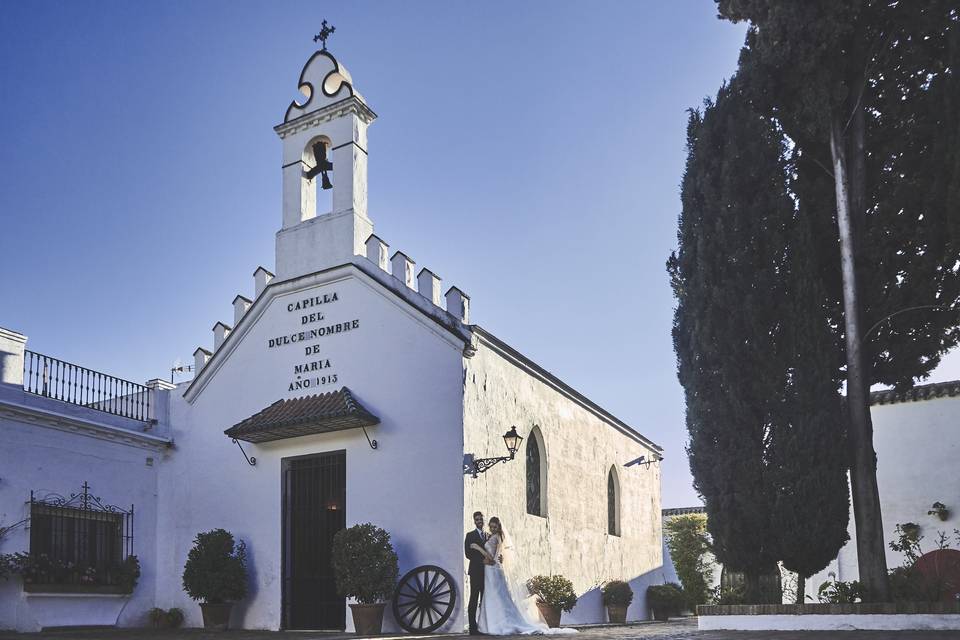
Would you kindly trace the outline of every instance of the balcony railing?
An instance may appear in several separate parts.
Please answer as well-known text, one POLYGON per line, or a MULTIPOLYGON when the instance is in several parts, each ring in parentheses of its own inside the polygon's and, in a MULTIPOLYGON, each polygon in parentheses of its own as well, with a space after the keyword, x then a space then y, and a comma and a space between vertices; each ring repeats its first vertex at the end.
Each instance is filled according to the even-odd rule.
POLYGON ((151 418, 150 409, 150 389, 146 386, 125 380, 31 351, 24 350, 24 390, 30 393, 86 407, 140 421, 147 421, 151 418))

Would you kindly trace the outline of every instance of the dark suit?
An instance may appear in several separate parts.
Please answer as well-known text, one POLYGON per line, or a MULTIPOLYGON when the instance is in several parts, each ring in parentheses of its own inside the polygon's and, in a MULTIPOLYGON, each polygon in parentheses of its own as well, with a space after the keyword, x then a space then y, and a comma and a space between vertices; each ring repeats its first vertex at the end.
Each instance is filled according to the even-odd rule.
POLYGON ((484 590, 484 554, 469 547, 473 544, 477 544, 482 547, 486 541, 476 529, 466 533, 464 545, 465 556, 469 560, 468 569, 468 574, 470 578, 470 594, 468 606, 469 624, 470 633, 478 633, 476 614, 479 602, 484 590))

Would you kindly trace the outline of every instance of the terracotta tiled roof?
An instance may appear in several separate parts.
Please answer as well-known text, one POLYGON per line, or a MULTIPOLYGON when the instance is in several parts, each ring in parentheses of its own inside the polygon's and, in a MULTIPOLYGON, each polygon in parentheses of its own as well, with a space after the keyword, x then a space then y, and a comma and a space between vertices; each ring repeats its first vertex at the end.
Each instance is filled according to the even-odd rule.
POLYGON ((279 400, 252 416, 223 431, 227 436, 253 443, 265 442, 280 439, 371 426, 379 424, 379 418, 373 415, 355 400, 347 386, 337 391, 291 399, 279 400))
POLYGON ((932 399, 936 398, 960 396, 960 380, 950 381, 916 386, 908 390, 900 392, 893 390, 887 390, 872 392, 870 396, 871 405, 880 405, 932 399))

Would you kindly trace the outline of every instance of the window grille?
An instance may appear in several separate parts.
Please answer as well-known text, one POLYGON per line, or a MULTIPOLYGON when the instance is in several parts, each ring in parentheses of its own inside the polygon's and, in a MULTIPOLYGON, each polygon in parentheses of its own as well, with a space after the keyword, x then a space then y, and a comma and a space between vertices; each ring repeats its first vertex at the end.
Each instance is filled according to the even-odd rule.
POLYGON ((539 516, 543 516, 542 501, 541 472, 541 457, 539 445, 536 437, 532 434, 527 440, 526 451, 526 481, 527 513, 539 516))
POLYGON ((620 532, 619 528, 618 497, 617 484, 613 469, 611 469, 608 474, 607 492, 608 520, 608 535, 619 536, 620 532))
POLYGON ((71 493, 69 498, 58 494, 49 494, 40 499, 31 491, 30 508, 30 562, 24 580, 36 584, 106 586, 121 586, 124 581, 124 563, 133 553, 133 506, 128 510, 102 503, 99 497, 90 493, 89 485, 85 482, 78 493, 71 493))

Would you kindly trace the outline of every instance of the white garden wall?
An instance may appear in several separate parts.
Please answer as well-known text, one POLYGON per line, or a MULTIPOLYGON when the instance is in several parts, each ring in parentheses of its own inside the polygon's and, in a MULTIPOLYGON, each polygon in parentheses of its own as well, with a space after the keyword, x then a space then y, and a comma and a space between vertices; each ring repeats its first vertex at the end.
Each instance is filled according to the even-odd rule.
MULTIPOLYGON (((128 509, 135 506, 133 552, 141 561, 141 579, 131 597, 103 596, 87 597, 80 607, 76 599, 25 594, 19 576, 0 582, 0 629, 37 632, 42 626, 117 623, 123 626, 138 626, 146 623, 146 611, 153 606, 158 568, 154 555, 157 542, 157 522, 156 515, 158 464, 165 446, 163 439, 143 432, 143 424, 90 409, 32 395, 13 385, 0 383, 0 527, 10 526, 28 517, 31 490, 39 499, 54 493, 68 498, 87 481, 93 493, 105 503, 128 509)), ((30 548, 29 522, 12 530, 0 542, 0 553, 28 552, 30 548)))

